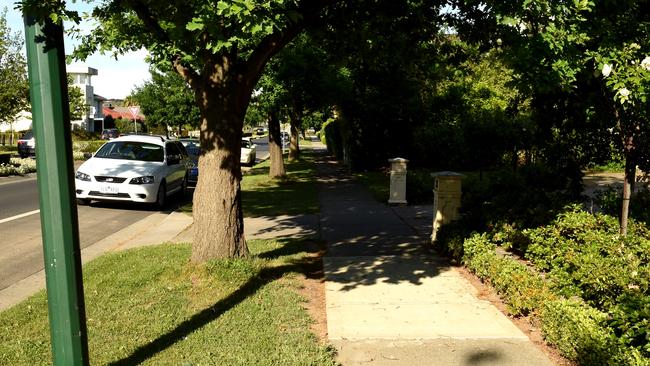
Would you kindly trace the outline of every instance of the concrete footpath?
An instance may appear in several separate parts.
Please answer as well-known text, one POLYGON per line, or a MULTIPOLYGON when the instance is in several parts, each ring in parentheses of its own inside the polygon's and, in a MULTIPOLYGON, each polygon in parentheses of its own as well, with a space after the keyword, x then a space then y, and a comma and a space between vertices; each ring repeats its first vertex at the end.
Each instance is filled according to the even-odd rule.
POLYGON ((345 365, 553 365, 549 358, 535 346, 510 320, 487 301, 479 299, 477 290, 453 267, 430 251, 429 238, 431 219, 426 207, 391 207, 378 202, 337 163, 323 158, 318 165, 320 184, 319 190, 321 238, 327 242, 327 253, 323 260, 324 264, 326 293, 326 308, 329 340, 338 349, 338 361, 345 365))

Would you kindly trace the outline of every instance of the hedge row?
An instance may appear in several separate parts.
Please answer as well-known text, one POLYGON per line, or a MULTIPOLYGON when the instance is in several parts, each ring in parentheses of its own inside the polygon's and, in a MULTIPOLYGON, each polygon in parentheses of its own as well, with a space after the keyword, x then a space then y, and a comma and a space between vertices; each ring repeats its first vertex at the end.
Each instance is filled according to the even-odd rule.
MULTIPOLYGON (((501 294, 512 315, 532 315, 538 318, 547 341, 557 347, 564 356, 583 365, 648 365, 648 322, 650 306, 645 286, 638 281, 630 286, 625 286, 627 290, 611 301, 617 302, 604 311, 578 296, 567 296, 566 291, 551 272, 542 273, 514 258, 497 252, 497 243, 513 245, 510 241, 526 239, 528 234, 539 234, 546 229, 545 234, 557 230, 558 236, 567 235, 571 238, 568 227, 577 229, 578 225, 568 225, 567 220, 578 223, 586 220, 581 214, 573 212, 566 215, 553 224, 527 233, 505 230, 489 234, 475 234, 465 239, 461 222, 443 227, 436 244, 457 260, 461 261, 481 279, 491 284, 501 294)), ((575 259, 578 255, 553 249, 546 252, 557 264, 564 263, 565 268, 574 268, 575 262, 561 259, 565 256, 575 259)), ((647 268, 647 258, 640 258, 641 266, 647 268)), ((587 257, 597 262, 599 257, 589 253, 587 257)), ((609 273, 625 272, 626 268, 614 271, 611 267, 609 273)), ((625 253, 626 258, 633 262, 632 255, 625 253)), ((583 263, 585 272, 589 272, 588 264, 583 263)), ((580 288, 579 276, 574 279, 580 288)))
POLYGON ((36 171, 36 164, 35 160, 30 158, 24 159, 11 158, 8 164, 0 164, 0 176, 18 175, 22 175, 34 172, 36 171))
POLYGON ((92 140, 90 141, 73 141, 72 144, 73 152, 80 152, 81 154, 86 153, 93 153, 97 151, 106 141, 100 140, 92 140))

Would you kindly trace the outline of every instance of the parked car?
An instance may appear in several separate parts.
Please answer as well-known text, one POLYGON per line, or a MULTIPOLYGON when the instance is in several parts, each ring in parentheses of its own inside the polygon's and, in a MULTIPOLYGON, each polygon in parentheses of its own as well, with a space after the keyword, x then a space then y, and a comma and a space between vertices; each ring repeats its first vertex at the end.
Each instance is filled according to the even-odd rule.
POLYGON ((255 128, 255 133, 258 135, 263 135, 266 131, 266 129, 262 127, 259 127, 255 128))
MULTIPOLYGON (((198 139, 190 138, 183 138, 178 140, 183 144, 187 151, 192 162, 187 172, 187 178, 189 186, 195 186, 198 181, 199 170, 198 167, 198 159, 201 153, 198 139)), ((240 163, 243 164, 254 165, 256 158, 256 146, 250 138, 242 138, 240 163)))
POLYGON ((198 139, 192 138, 181 138, 179 140, 185 148, 192 162, 187 172, 187 177, 188 185, 193 186, 197 185, 198 179, 198 158, 200 154, 200 143, 198 139))
POLYGON ((114 129, 104 129, 101 134, 100 139, 104 140, 108 140, 116 138, 120 136, 120 133, 118 129, 112 128, 114 129))
POLYGON ((243 138, 241 145, 241 152, 240 163, 249 165, 253 165, 256 160, 256 146, 250 138, 243 138))
POLYGON ((77 199, 80 204, 88 204, 93 200, 106 200, 154 203, 160 208, 164 207, 168 196, 178 192, 185 193, 188 185, 187 171, 191 164, 190 159, 183 145, 178 140, 169 140, 161 136, 128 135, 116 138, 106 143, 88 160, 79 167, 75 174, 76 194, 77 199))
POLYGON ((29 130, 30 131, 25 132, 21 138, 17 142, 17 149, 19 154, 21 158, 26 158, 30 156, 35 155, 35 141, 33 131, 29 130))

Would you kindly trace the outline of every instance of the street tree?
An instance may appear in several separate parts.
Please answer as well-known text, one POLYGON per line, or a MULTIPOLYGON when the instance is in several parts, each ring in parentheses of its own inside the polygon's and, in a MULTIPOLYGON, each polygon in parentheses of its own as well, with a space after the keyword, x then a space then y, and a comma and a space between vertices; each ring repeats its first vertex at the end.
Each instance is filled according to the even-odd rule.
MULTIPOLYGON (((650 88, 650 0, 624 0, 615 2, 606 0, 557 2, 548 0, 490 1, 459 0, 453 2, 461 15, 455 25, 461 34, 482 40, 487 45, 499 40, 512 50, 513 64, 517 66, 525 82, 539 94, 557 91, 570 95, 599 120, 608 120, 608 123, 595 126, 611 131, 625 159, 625 178, 620 219, 620 233, 626 235, 630 199, 637 165, 647 169, 647 150, 637 142, 647 140, 648 122, 647 112, 650 106, 647 96, 650 88)), ((556 102, 552 108, 559 108, 556 102)))
MULTIPOLYGON (((75 57, 83 59, 97 51, 118 54, 143 48, 148 49, 152 64, 173 68, 191 87, 201 114, 199 127, 202 153, 198 165, 202 173, 195 191, 194 216, 195 227, 192 254, 193 262, 202 262, 212 258, 246 256, 248 251, 244 235, 240 183, 241 179, 240 150, 244 116, 254 88, 267 62, 308 25, 318 23, 326 6, 336 2, 335 0, 273 0, 258 2, 252 0, 168 2, 148 0, 112 0, 103 2, 92 10, 92 18, 100 24, 89 34, 83 36, 81 45, 75 50, 75 57)), ((22 5, 33 13, 58 21, 65 18, 74 19, 79 15, 66 11, 64 1, 23 0, 22 5)))
POLYGON ((70 121, 79 120, 85 117, 87 113, 89 107, 85 100, 82 90, 77 86, 73 85, 73 81, 72 76, 68 75, 67 79, 68 93, 69 103, 70 117, 70 121))
POLYGON ((166 132, 169 127, 177 128, 180 137, 182 127, 186 125, 196 128, 200 119, 200 112, 195 100, 194 95, 190 87, 180 75, 172 70, 162 71, 152 68, 150 70, 151 80, 138 87, 132 92, 130 100, 135 105, 139 105, 142 111, 147 117, 147 125, 163 127, 166 132))
POLYGON ((268 125, 269 134, 268 138, 270 167, 269 172, 269 177, 274 178, 278 178, 286 175, 286 170, 284 164, 280 121, 284 116, 287 92, 281 84, 275 82, 274 76, 277 64, 277 61, 272 61, 272 65, 266 68, 265 72, 258 82, 258 90, 253 102, 246 114, 261 116, 267 121, 268 125))
POLYGON ((443 24, 441 17, 442 6, 446 1, 434 1, 418 2, 377 0, 371 9, 361 2, 349 2, 346 9, 331 19, 331 25, 313 33, 314 37, 326 56, 326 63, 337 66, 336 73, 343 88, 335 97, 336 122, 328 124, 330 130, 337 131, 341 138, 341 152, 343 159, 355 169, 377 168, 386 164, 386 159, 398 156, 408 157, 414 129, 423 119, 427 107, 421 92, 426 81, 427 70, 435 62, 436 48, 435 40, 439 37, 443 24))
POLYGON ((329 109, 343 93, 343 85, 336 65, 329 62, 326 52, 316 44, 309 34, 305 33, 298 37, 278 54, 276 66, 270 75, 273 79, 273 83, 281 85, 284 92, 282 100, 289 115, 290 131, 289 160, 297 159, 300 154, 299 135, 305 128, 304 123, 305 117, 315 112, 329 109))
POLYGON ((29 103, 29 86, 27 76, 26 62, 25 57, 22 52, 23 38, 21 34, 17 32, 12 32, 8 26, 6 18, 7 9, 0 10, 0 123, 7 123, 13 131, 13 124, 18 113, 28 107, 29 103))

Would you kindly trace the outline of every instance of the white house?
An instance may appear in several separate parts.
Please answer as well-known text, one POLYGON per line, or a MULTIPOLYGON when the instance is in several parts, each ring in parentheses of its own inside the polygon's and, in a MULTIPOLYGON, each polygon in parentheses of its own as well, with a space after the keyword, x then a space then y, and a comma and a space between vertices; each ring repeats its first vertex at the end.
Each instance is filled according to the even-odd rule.
POLYGON ((103 114, 102 103, 104 98, 94 94, 94 89, 92 85, 92 76, 98 75, 98 70, 81 64, 73 64, 67 66, 67 72, 72 78, 73 85, 80 88, 84 97, 85 104, 89 106, 86 114, 81 120, 71 121, 74 127, 82 128, 92 132, 101 132, 104 115, 103 114))
MULTIPOLYGON (((103 121, 104 117, 102 103, 107 99, 95 94, 91 81, 92 76, 98 75, 98 70, 84 65, 69 65, 66 72, 72 77, 73 85, 79 87, 83 95, 84 101, 88 108, 86 113, 81 120, 71 121, 73 128, 82 128, 92 132, 101 132, 103 125, 103 121)), ((0 132, 9 132, 13 131, 18 132, 32 129, 32 125, 31 110, 20 111, 13 123, 0 123, 0 132)))

